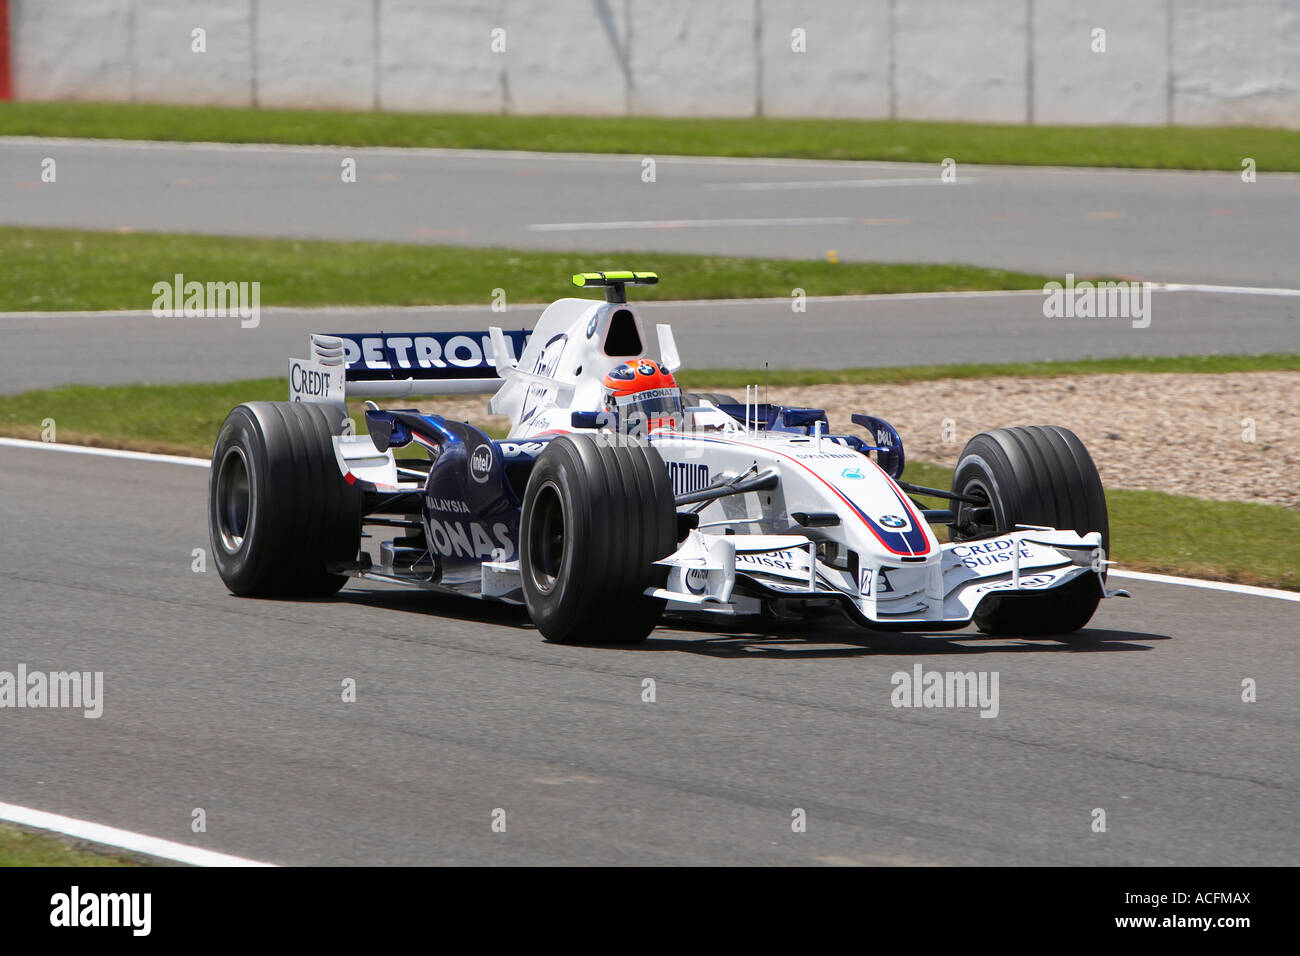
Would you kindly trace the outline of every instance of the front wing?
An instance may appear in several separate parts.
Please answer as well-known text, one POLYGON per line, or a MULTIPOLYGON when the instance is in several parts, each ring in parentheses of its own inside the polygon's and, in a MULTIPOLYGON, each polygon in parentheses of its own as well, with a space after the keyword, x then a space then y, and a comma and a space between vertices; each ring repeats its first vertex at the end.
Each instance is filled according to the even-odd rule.
POLYGON ((1107 563, 1100 534, 1022 527, 1011 533, 974 542, 943 544, 937 560, 908 564, 855 567, 827 563, 817 542, 801 535, 708 535, 694 530, 680 549, 659 563, 669 569, 665 587, 648 589, 647 594, 668 600, 670 610, 734 614, 754 611, 762 600, 835 601, 863 624, 898 629, 951 629, 968 624, 985 595, 1011 591, 1050 591, 1086 574, 1097 574, 1104 597, 1127 596, 1127 592, 1106 589, 1101 574, 1107 563))

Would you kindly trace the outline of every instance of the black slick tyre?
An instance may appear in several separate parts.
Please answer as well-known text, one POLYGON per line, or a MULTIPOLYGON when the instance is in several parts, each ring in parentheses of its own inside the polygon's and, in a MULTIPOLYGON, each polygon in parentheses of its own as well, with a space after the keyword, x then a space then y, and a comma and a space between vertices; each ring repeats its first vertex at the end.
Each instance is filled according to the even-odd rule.
POLYGON ((657 451, 643 443, 594 435, 565 435, 550 442, 530 473, 523 501, 520 528, 520 557, 524 597, 531 619, 546 639, 556 643, 633 644, 643 641, 658 623, 665 601, 645 596, 644 590, 661 582, 666 572, 653 564, 677 549, 674 496, 664 464, 657 451))
MULTIPOLYGON (((951 487, 955 493, 980 499, 980 504, 957 503, 957 521, 952 528, 953 541, 969 541, 1010 532, 1019 524, 1044 526, 1081 533, 1100 532, 1103 546, 1109 555, 1109 523, 1104 490, 1094 462, 1078 437, 1068 429, 1054 426, 1031 426, 991 430, 974 436, 962 450, 951 487)), ((1064 585, 1042 593, 991 594, 981 601, 973 621, 983 633, 1002 635, 1056 635, 1074 632, 1088 623, 1102 597, 1099 576, 1089 573, 1078 577, 1064 585)))
POLYGON ((348 578, 330 571, 331 565, 356 559, 359 549, 363 508, 362 494, 345 481, 337 466, 331 438, 342 433, 342 415, 328 406, 313 403, 253 402, 237 406, 225 419, 215 443, 209 480, 208 509, 210 540, 216 566, 225 585, 236 595, 269 597, 320 596, 336 592, 348 578))

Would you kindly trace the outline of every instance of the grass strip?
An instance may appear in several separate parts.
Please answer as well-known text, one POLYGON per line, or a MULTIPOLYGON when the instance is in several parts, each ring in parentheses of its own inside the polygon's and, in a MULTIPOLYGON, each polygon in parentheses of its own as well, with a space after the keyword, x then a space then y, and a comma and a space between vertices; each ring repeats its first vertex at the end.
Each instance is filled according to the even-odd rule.
MULTIPOLYGON (((1209 500, 1145 490, 1106 489, 1111 535, 1111 558, 1128 569, 1300 591, 1300 512, 1274 505, 1209 500)), ((928 463, 908 462, 903 479, 932 488, 950 488, 953 469, 928 463)), ((948 507, 937 499, 930 499, 935 507, 948 507)))
POLYGON ((1264 127, 1120 126, 1063 126, 945 122, 798 118, 672 118, 668 117, 469 114, 265 109, 146 104, 44 102, 0 103, 0 135, 184 141, 455 148, 632 154, 644 156, 689 155, 923 162, 936 164, 951 156, 959 163, 1227 170, 1240 172, 1243 157, 1253 157, 1260 171, 1300 171, 1300 131, 1264 127))
POLYGON ((64 839, 33 832, 0 823, 0 867, 116 867, 139 866, 137 862, 107 851, 103 852, 79 849, 64 839))
POLYGON ((155 282, 172 282, 175 273, 200 282, 259 281, 261 307, 275 306, 493 304, 495 288, 504 290, 507 303, 542 303, 580 292, 569 281, 575 272, 628 268, 659 272, 661 284, 637 288, 636 300, 790 297, 797 287, 810 296, 911 292, 1040 289, 1051 277, 955 264, 860 263, 633 252, 580 253, 391 243, 246 238, 164 233, 129 233, 0 226, 0 311, 147 310, 153 306, 155 282))

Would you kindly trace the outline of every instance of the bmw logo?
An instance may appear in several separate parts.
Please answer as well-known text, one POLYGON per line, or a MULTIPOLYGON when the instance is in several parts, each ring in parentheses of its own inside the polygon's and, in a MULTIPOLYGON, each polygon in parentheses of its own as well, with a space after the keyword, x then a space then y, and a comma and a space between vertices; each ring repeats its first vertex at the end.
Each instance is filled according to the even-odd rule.
POLYGON ((639 366, 639 371, 641 375, 649 376, 653 375, 657 372, 657 368, 652 363, 646 362, 642 362, 639 366))
POLYGON ((595 335, 597 328, 599 315, 595 313, 590 320, 587 327, 586 334, 587 338, 591 338, 595 335))
POLYGON ((879 524, 887 528, 899 528, 904 527, 907 523, 905 519, 896 515, 886 515, 879 518, 879 524))

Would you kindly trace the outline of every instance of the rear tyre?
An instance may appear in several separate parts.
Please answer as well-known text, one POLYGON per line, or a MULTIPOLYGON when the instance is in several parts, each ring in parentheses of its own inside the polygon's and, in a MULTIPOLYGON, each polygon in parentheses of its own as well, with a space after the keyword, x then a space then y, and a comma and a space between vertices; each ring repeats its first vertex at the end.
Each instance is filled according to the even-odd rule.
MULTIPOLYGON (((1109 527, 1105 494, 1095 465, 1080 439, 1070 430, 1052 425, 997 429, 974 436, 964 448, 955 471, 952 488, 955 493, 983 500, 981 505, 957 503, 957 519, 952 530, 953 541, 975 540, 1010 532, 1019 524, 1047 526, 1080 533, 1101 532, 1103 547, 1109 554, 1109 527)), ((1020 593, 989 595, 982 600, 974 616, 974 623, 983 633, 1005 635, 1053 635, 1073 632, 1087 624, 1102 597, 1099 576, 1085 573, 1065 585, 1040 594, 1020 593)))
POLYGON ((208 508, 211 547, 221 579, 233 593, 243 596, 320 596, 336 592, 348 578, 328 571, 330 565, 356 559, 359 550, 363 507, 362 493, 344 481, 337 465, 331 438, 342 433, 342 417, 335 409, 315 403, 255 402, 237 406, 224 421, 214 448, 209 483, 208 508))
POLYGON ((658 622, 666 602, 643 595, 646 588, 662 583, 667 571, 653 564, 677 548, 675 500, 665 466, 657 451, 645 444, 590 435, 565 435, 551 441, 534 466, 523 499, 520 530, 520 556, 524 598, 531 618, 546 639, 556 643, 633 644, 643 641, 658 622))

